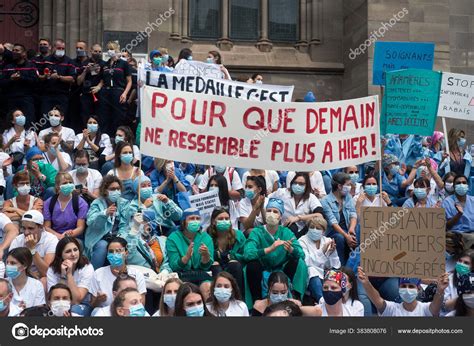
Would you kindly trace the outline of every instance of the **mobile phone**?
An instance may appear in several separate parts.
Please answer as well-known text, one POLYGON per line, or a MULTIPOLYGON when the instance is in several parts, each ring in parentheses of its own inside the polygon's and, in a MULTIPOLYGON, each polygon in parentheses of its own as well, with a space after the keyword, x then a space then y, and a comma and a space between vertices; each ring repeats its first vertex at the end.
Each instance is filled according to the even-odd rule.
POLYGON ((81 184, 78 185, 77 186, 76 184, 75 189, 77 189, 81 190, 83 187, 83 185, 81 184))

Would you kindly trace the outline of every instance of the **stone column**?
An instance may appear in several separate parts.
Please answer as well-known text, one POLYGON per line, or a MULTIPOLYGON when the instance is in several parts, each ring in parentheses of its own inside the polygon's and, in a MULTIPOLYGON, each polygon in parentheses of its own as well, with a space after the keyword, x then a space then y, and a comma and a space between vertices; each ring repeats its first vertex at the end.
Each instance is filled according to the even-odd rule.
POLYGON ((170 39, 173 40, 181 40, 180 25, 179 18, 180 20, 181 10, 181 0, 173 0, 172 3, 172 7, 175 12, 172 16, 171 18, 172 24, 172 31, 170 35, 170 39))
POLYGON ((53 41, 60 38, 66 40, 66 0, 53 0, 53 25, 55 26, 53 30, 53 35, 52 39, 53 41))
POLYGON ((225 51, 229 51, 231 50, 233 46, 233 42, 229 39, 229 0, 222 0, 221 22, 222 28, 222 37, 217 41, 217 45, 221 50, 225 51))
POLYGON ((321 35, 322 37, 322 10, 323 12, 322 4, 322 0, 312 0, 311 9, 311 29, 309 46, 321 44, 322 40, 321 35))
POLYGON ((80 0, 79 19, 79 39, 87 41, 89 48, 95 43, 90 40, 89 35, 89 15, 88 17, 89 9, 89 0, 80 0))
POLYGON ((189 24, 188 25, 189 17, 189 1, 187 0, 182 0, 182 37, 181 42, 184 43, 188 43, 192 42, 189 36, 189 28, 188 30, 189 24))
POLYGON ((306 52, 308 47, 307 32, 306 30, 307 26, 307 1, 305 0, 300 0, 299 11, 299 39, 296 45, 297 49, 302 52, 306 52))
POLYGON ((273 46, 271 42, 268 38, 268 19, 269 17, 268 0, 261 0, 261 34, 259 40, 256 45, 256 47, 260 49, 259 50, 263 52, 267 52, 271 51, 272 47, 273 46))
POLYGON ((75 46, 78 39, 79 41, 80 25, 80 18, 79 20, 81 2, 77 0, 75 1, 68 1, 66 9, 67 10, 66 15, 66 35, 64 38, 66 42, 66 46, 67 54, 72 58, 76 57, 75 46))
POLYGON ((39 2, 40 6, 40 17, 39 34, 40 38, 46 38, 51 40, 53 37, 53 17, 52 13, 53 7, 53 0, 44 0, 39 2))

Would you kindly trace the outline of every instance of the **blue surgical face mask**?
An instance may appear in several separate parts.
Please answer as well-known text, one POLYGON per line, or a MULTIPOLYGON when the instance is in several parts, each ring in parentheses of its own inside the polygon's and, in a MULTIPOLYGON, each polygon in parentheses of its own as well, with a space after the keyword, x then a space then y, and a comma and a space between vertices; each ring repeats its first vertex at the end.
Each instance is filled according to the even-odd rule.
POLYGON ((108 253, 107 255, 107 259, 112 267, 122 267, 124 263, 123 255, 120 253, 108 253))
POLYGON ((298 184, 292 184, 291 186, 292 192, 296 195, 302 195, 305 191, 305 186, 306 185, 302 186, 298 184))
POLYGON ((88 165, 77 165, 76 168, 77 172, 81 174, 88 172, 88 165))
POLYGON ((120 136, 116 135, 115 140, 116 145, 117 143, 122 142, 124 141, 124 137, 122 136, 120 136))
POLYGON ((230 299, 232 295, 232 290, 231 288, 217 287, 214 290, 214 295, 218 302, 220 303, 224 303, 230 300, 230 299))
POLYGON ((214 59, 213 58, 209 58, 209 56, 206 60, 206 63, 211 64, 215 63, 214 62, 214 59))
POLYGON ((252 189, 245 189, 245 195, 248 199, 252 200, 254 199, 256 195, 254 190, 252 189))
POLYGON ((470 266, 460 262, 457 262, 455 266, 455 271, 460 275, 465 275, 470 273, 471 271, 471 270, 470 266))
POLYGON ((400 168, 400 166, 398 165, 393 166, 390 170, 390 172, 392 175, 396 175, 399 172, 400 168))
POLYGON ((201 222, 198 220, 191 220, 193 221, 189 221, 187 225, 187 230, 192 233, 196 233, 200 230, 201 226, 201 222))
POLYGON ((407 303, 411 303, 416 300, 416 299, 418 295, 418 291, 417 289, 409 288, 399 288, 399 293, 400 297, 403 301, 407 303))
POLYGON ((69 184, 64 184, 60 186, 60 191, 63 195, 67 196, 71 195, 74 189, 75 189, 75 185, 71 183, 67 183, 69 184))
POLYGON ((456 185, 455 186, 455 193, 461 196, 465 196, 467 193, 469 189, 469 186, 466 184, 458 184, 456 185))
POLYGON ((6 265, 6 269, 5 273, 7 277, 13 280, 19 277, 21 273, 21 272, 16 265, 6 265))
POLYGON ((288 293, 282 294, 278 294, 270 293, 269 298, 270 298, 270 302, 273 304, 281 302, 288 300, 288 293))
POLYGON ((162 58, 160 57, 157 57, 153 58, 153 64, 156 65, 161 65, 162 61, 162 58))
POLYGON ((151 197, 152 195, 152 187, 148 187, 144 188, 141 188, 140 193, 140 198, 145 200, 151 197))
POLYGON ((98 130, 98 126, 99 128, 98 124, 92 123, 91 124, 87 124, 87 127, 88 131, 92 133, 96 133, 98 130))
POLYGON ((15 124, 19 126, 24 126, 26 122, 26 117, 24 115, 20 115, 15 118, 15 124))
POLYGON ((466 139, 464 138, 459 138, 457 142, 458 146, 461 148, 463 148, 464 147, 466 143, 466 139))
POLYGON ((175 308, 176 294, 164 294, 163 299, 164 303, 169 307, 167 308, 173 309, 175 308))
POLYGON ((209 191, 219 191, 219 187, 217 186, 210 186, 209 189, 209 191))
POLYGON ((120 199, 121 195, 121 191, 119 190, 108 191, 108 199, 113 203, 115 203, 120 199))
POLYGON ((187 59, 188 61, 192 61, 193 59, 193 57, 192 56, 188 56, 187 59))
POLYGON ((56 116, 51 116, 50 118, 49 116, 49 121, 51 126, 54 127, 59 126, 61 122, 61 118, 56 116))
POLYGON ((185 309, 186 315, 189 317, 203 317, 205 312, 203 304, 200 305, 198 305, 185 309))
POLYGON ((2 312, 6 310, 6 309, 9 305, 10 304, 6 304, 5 301, 6 298, 2 299, 4 300, 0 300, 0 312, 2 312))
POLYGON ((344 196, 349 195, 351 191, 352 187, 349 185, 343 185, 341 192, 341 195, 344 196))
POLYGON ((162 56, 162 62, 165 63, 169 60, 169 56, 170 55, 166 54, 162 56))
POLYGON ((127 154, 121 154, 120 157, 121 161, 125 164, 130 164, 133 160, 133 154, 129 153, 127 154))
POLYGON ((415 188, 414 191, 414 195, 415 195, 417 199, 425 199, 427 197, 427 193, 426 188, 415 188))
POLYGON ((323 235, 323 231, 318 229, 312 228, 310 228, 307 234, 309 239, 310 239, 313 241, 317 241, 321 239, 323 235))
POLYGON ((378 186, 376 185, 366 185, 364 188, 365 193, 369 196, 375 196, 376 192, 377 194, 378 186))
POLYGON ((352 183, 355 184, 359 181, 360 178, 358 173, 352 173, 351 175, 350 173, 350 178, 352 183))
POLYGON ((143 304, 140 303, 135 305, 130 306, 129 311, 130 312, 129 315, 131 317, 141 317, 145 316, 146 312, 145 308, 144 308, 143 304))

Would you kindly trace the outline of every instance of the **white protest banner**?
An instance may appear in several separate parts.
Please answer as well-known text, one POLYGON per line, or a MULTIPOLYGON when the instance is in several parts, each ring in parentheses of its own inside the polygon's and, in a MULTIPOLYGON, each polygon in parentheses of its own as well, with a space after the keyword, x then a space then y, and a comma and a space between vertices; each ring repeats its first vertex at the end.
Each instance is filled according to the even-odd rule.
POLYGON ((142 154, 169 159, 200 164, 265 169, 299 171, 325 170, 355 165, 380 159, 378 97, 374 96, 344 101, 317 103, 278 103, 246 101, 232 98, 190 93, 156 88, 145 86, 143 90, 141 140, 142 154))
POLYGON ((210 214, 215 208, 220 206, 219 194, 219 190, 215 190, 207 192, 196 195, 189 196, 189 200, 192 207, 199 210, 201 214, 210 214))
POLYGON ((224 74, 221 70, 220 66, 216 64, 211 64, 198 61, 189 61, 182 58, 179 63, 175 65, 175 69, 172 71, 177 74, 197 76, 213 78, 220 79, 224 78, 224 74))
POLYGON ((449 73, 443 72, 442 77, 440 95, 440 100, 438 110, 438 116, 442 117, 459 119, 473 121, 474 119, 474 76, 468 75, 449 73))
POLYGON ((191 75, 187 76, 155 71, 147 71, 140 68, 140 80, 143 81, 143 85, 147 85, 160 88, 167 89, 184 91, 209 95, 223 96, 236 98, 255 101, 286 102, 291 102, 294 86, 285 86, 262 84, 252 84, 222 79, 215 79, 191 75))

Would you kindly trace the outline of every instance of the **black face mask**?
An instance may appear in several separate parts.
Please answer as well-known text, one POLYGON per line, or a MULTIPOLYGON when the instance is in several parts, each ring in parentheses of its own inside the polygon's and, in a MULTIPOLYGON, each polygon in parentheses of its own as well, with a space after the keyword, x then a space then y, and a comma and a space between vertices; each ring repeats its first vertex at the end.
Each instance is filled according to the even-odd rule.
POLYGON ((39 49, 40 53, 43 54, 47 54, 49 49, 48 48, 47 46, 40 46, 39 49))
POLYGON ((21 60, 22 58, 22 57, 21 53, 16 52, 12 52, 12 57, 13 61, 17 62, 21 60))
POLYGON ((102 54, 92 54, 92 59, 95 61, 100 61, 102 56, 102 54))

